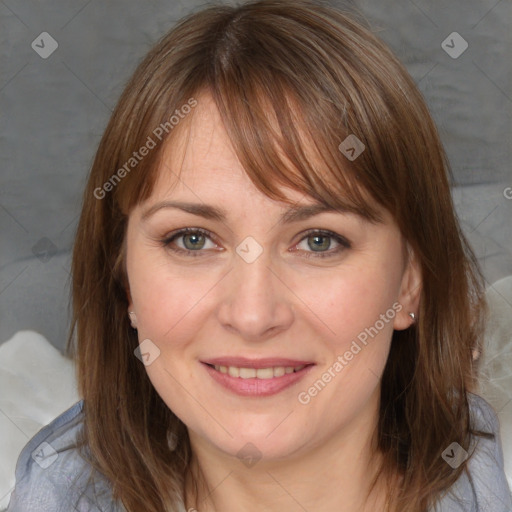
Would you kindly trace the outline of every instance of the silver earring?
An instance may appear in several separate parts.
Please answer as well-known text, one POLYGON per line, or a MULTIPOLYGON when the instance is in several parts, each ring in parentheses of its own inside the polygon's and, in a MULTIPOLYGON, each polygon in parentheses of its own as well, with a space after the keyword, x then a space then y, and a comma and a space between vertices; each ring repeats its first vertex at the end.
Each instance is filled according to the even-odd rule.
POLYGON ((170 451, 174 451, 176 448, 178 444, 178 438, 176 434, 172 432, 168 432, 167 435, 167 441, 170 451))
POLYGON ((410 312, 409 315, 412 319, 414 321, 416 317, 414 312, 410 312))
POLYGON ((137 319, 135 314, 132 310, 130 313, 129 311, 129 315, 132 328, 136 329, 137 325, 137 319))

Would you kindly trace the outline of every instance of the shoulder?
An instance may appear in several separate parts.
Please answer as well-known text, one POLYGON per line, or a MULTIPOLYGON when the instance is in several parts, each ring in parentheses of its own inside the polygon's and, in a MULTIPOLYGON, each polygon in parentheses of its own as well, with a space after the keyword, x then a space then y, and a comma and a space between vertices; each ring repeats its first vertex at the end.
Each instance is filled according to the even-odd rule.
POLYGON ((91 466, 82 456, 77 445, 78 437, 83 421, 83 401, 80 401, 56 418, 49 424, 41 429, 24 447, 18 459, 16 467, 16 481, 7 512, 68 512, 72 510, 88 512, 123 512, 124 508, 113 503, 110 487, 105 479, 97 473, 93 474, 91 466))
POLYGON ((481 397, 468 392, 468 399, 472 421, 472 428, 494 434, 493 440, 477 436, 473 437, 469 453, 465 452, 461 447, 454 446, 447 455, 453 457, 454 451, 458 451, 461 462, 468 458, 467 469, 469 476, 465 471, 450 489, 448 493, 437 505, 433 512, 512 512, 512 498, 505 474, 499 422, 497 415, 489 403, 481 397))

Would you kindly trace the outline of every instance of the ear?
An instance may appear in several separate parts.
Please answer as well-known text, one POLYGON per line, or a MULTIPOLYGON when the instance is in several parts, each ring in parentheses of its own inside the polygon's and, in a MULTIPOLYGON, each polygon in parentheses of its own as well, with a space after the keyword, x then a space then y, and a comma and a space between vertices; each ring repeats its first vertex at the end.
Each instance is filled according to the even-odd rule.
POLYGON ((395 315, 394 324, 394 330, 402 330, 406 329, 416 322, 418 318, 414 319, 409 314, 414 313, 417 318, 419 308, 422 286, 421 268, 415 253, 406 241, 406 263, 404 272, 402 278, 399 295, 397 300, 403 308, 395 315))

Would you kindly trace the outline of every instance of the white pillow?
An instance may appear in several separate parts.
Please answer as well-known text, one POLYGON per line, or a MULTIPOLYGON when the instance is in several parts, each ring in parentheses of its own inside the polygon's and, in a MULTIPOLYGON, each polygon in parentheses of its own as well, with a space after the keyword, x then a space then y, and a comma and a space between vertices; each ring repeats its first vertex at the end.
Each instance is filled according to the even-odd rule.
POLYGON ((25 444, 43 427, 79 400, 75 378, 74 363, 65 357, 40 334, 28 330, 18 332, 8 341, 0 345, 0 419, 0 510, 6 509, 15 483, 15 468, 18 456, 25 444))
POLYGON ((487 287, 486 295, 489 306, 489 319, 485 336, 485 344, 482 357, 481 370, 482 376, 480 394, 494 407, 500 422, 501 434, 504 456, 504 467, 509 485, 512 490, 512 276, 508 276, 487 287))

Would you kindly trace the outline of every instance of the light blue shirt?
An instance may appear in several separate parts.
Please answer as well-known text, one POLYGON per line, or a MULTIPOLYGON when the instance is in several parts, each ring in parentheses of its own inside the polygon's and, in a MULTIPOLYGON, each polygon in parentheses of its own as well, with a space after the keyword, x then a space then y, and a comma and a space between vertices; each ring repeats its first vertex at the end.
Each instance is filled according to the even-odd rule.
MULTIPOLYGON (((113 501, 110 484, 104 477, 98 478, 92 483, 87 481, 91 468, 78 453, 76 441, 83 417, 83 401, 80 401, 39 431, 26 445, 18 458, 16 470, 16 483, 7 512, 126 512, 123 504, 113 501)), ((431 512, 512 512, 512 497, 505 477, 498 419, 490 405, 480 396, 469 394, 470 409, 476 428, 494 432, 497 438, 493 441, 478 437, 476 450, 469 461, 469 469, 474 481, 472 486, 465 472, 431 512), (455 496, 459 498, 461 503, 457 503, 455 496)), ((447 460, 453 463, 460 454, 456 447, 445 454, 447 460)), ((184 503, 176 503, 176 512, 186 512, 184 503)))

